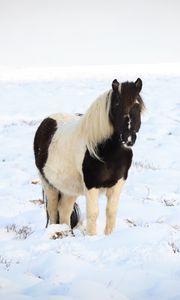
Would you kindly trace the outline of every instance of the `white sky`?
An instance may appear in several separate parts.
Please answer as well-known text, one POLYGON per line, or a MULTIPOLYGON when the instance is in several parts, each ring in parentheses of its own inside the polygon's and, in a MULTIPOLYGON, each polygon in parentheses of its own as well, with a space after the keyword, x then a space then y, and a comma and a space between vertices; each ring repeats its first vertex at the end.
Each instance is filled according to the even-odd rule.
POLYGON ((102 65, 128 63, 148 63, 171 62, 180 62, 180 0, 63 0, 0 0, 0 65, 9 66, 24 66, 37 67, 69 65, 102 65))

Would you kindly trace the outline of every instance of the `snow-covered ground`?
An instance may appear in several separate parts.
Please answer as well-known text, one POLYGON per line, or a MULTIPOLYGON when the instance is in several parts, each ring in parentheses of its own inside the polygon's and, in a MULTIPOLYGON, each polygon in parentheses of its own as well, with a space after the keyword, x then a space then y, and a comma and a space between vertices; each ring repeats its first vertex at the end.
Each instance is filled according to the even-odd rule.
POLYGON ((180 168, 179 150, 180 142, 180 66, 158 66, 128 66, 75 69, 43 70, 6 70, 0 67, 0 214, 0 299, 7 300, 29 300, 33 299, 56 300, 100 300, 142 300, 180 300, 180 168), (100 93, 110 88, 113 79, 117 78, 121 81, 136 79, 141 76, 144 85, 142 95, 146 105, 146 111, 143 116, 141 129, 134 147, 134 156, 133 165, 130 170, 128 179, 122 193, 118 213, 117 227, 113 234, 107 237, 103 234, 106 201, 104 195, 99 199, 100 207, 100 215, 98 221, 98 236, 90 237, 83 234, 83 228, 85 220, 85 197, 80 197, 78 201, 82 214, 82 225, 75 232, 75 236, 54 240, 49 238, 50 229, 45 229, 46 218, 44 206, 41 202, 41 188, 39 184, 33 185, 31 181, 38 178, 33 156, 33 137, 39 123, 44 117, 54 112, 62 111, 71 113, 84 112, 100 93))

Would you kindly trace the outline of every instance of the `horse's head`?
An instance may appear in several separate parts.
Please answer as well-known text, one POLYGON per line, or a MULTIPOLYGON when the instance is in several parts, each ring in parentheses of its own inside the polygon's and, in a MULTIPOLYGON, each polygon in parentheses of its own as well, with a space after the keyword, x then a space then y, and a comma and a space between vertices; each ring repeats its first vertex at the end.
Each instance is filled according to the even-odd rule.
POLYGON ((127 146, 133 146, 136 140, 136 134, 139 130, 141 123, 141 112, 144 106, 143 101, 140 95, 140 92, 142 88, 142 81, 139 77, 135 82, 125 82, 120 84, 116 79, 112 82, 112 86, 111 101, 109 114, 110 120, 113 126, 114 133, 119 136, 121 142, 127 146))

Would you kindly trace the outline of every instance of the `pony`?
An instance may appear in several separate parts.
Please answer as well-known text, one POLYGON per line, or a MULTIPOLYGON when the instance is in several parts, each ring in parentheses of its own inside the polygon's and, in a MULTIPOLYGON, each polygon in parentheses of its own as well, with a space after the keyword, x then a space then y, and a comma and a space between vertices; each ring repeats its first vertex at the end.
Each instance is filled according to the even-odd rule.
POLYGON ((128 176, 128 172, 132 162, 133 153, 131 148, 134 144, 136 140, 136 136, 141 126, 141 114, 144 108, 144 103, 140 94, 142 87, 142 81, 139 77, 135 82, 128 82, 119 83, 117 79, 113 80, 111 89, 103 93, 94 101, 83 115, 73 115, 62 113, 54 114, 44 119, 37 129, 34 139, 34 147, 35 163, 37 167, 42 184, 42 188, 47 201, 47 215, 51 224, 67 224, 72 230, 78 223, 80 218, 78 205, 76 203, 77 196, 85 195, 86 201, 86 231, 88 235, 96 235, 96 223, 98 215, 98 197, 100 192, 104 191, 107 197, 105 235, 111 234, 115 227, 119 199, 121 190, 128 176))

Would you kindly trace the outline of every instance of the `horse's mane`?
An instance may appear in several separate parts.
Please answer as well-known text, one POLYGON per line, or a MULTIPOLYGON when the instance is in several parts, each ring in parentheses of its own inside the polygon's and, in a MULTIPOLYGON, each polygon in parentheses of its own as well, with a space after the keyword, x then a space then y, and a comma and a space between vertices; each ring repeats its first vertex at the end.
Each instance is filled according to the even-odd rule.
POLYGON ((96 158, 100 159, 97 152, 97 144, 102 142, 109 138, 113 132, 113 128, 111 122, 110 124, 109 116, 109 112, 111 101, 110 103, 111 95, 111 90, 107 92, 106 92, 98 97, 91 105, 87 111, 82 117, 80 120, 80 127, 79 125, 80 134, 85 140, 87 148, 92 156, 96 157, 96 158))

